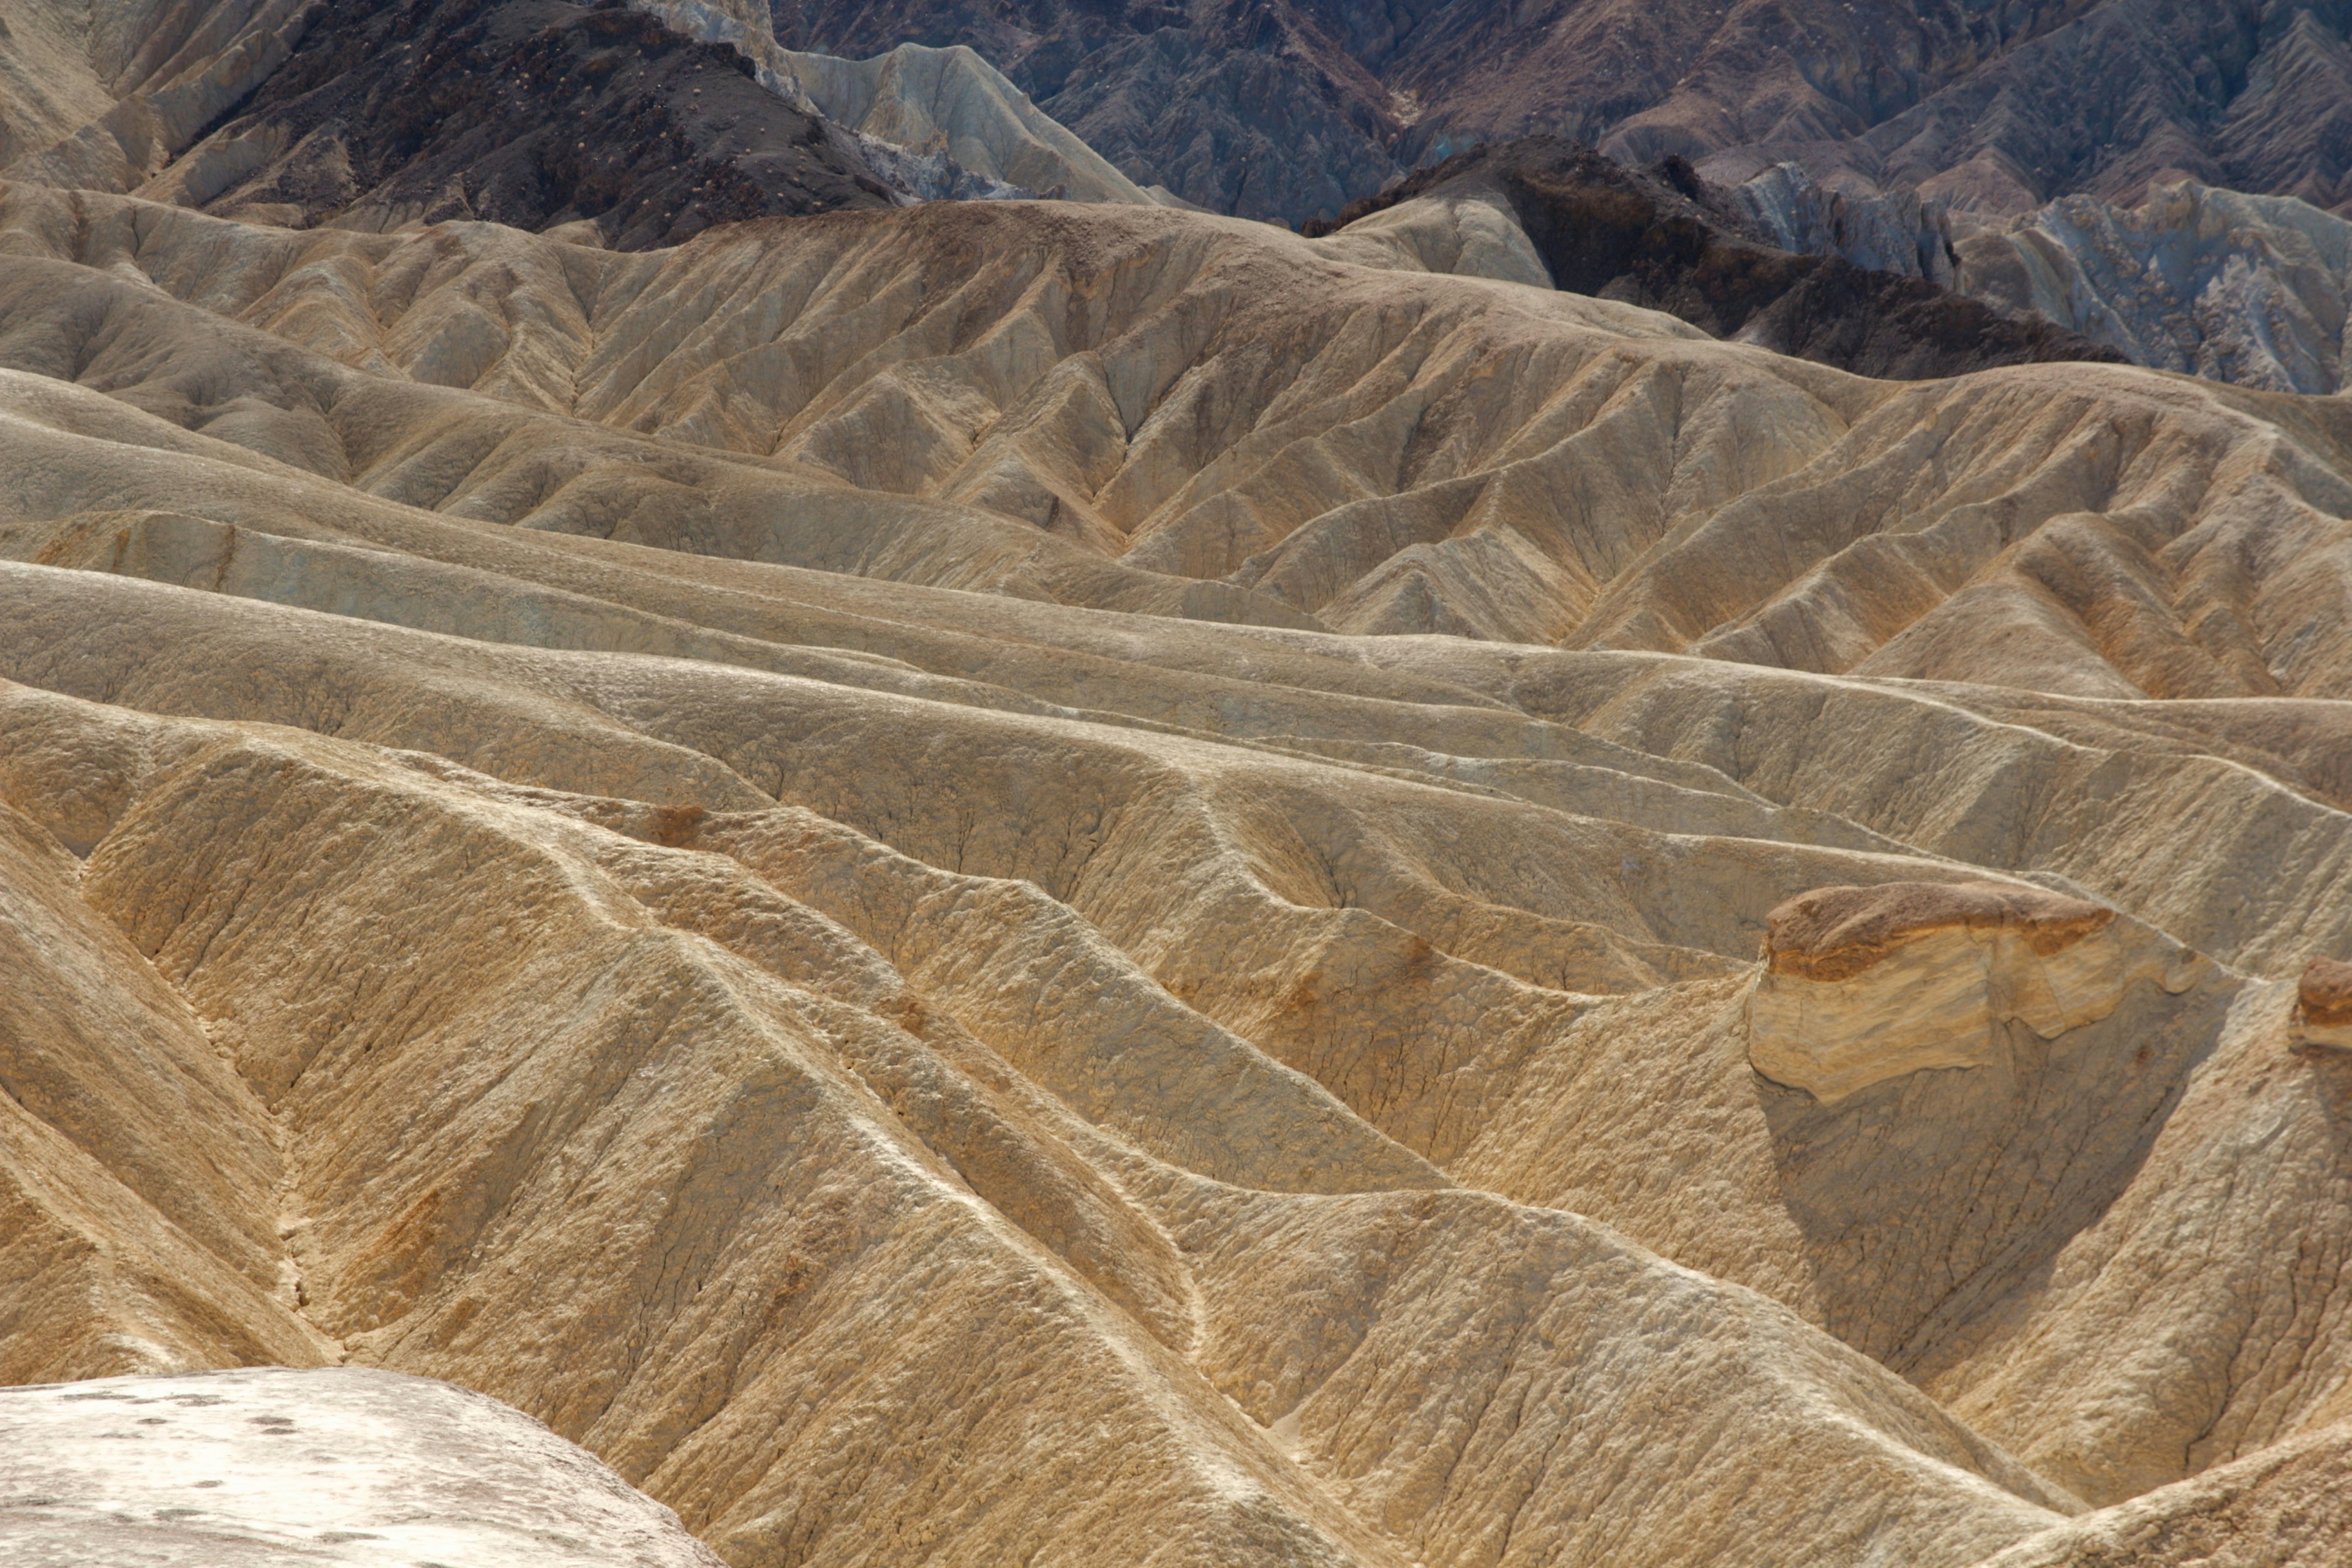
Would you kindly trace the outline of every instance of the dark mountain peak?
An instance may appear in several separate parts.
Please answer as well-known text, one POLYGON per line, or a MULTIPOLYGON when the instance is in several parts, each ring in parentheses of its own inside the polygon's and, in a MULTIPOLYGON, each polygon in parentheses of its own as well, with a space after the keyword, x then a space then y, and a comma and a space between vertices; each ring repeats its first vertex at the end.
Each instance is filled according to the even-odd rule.
POLYGON ((186 198, 211 208, 291 222, 387 228, 413 220, 481 218, 532 229, 593 219, 608 241, 627 249, 676 242, 719 221, 892 203, 893 197, 843 132, 763 89, 734 48, 688 38, 618 0, 397 0, 390 5, 323 6, 287 63, 184 161, 178 178, 186 198), (256 168, 253 149, 272 153, 256 168))

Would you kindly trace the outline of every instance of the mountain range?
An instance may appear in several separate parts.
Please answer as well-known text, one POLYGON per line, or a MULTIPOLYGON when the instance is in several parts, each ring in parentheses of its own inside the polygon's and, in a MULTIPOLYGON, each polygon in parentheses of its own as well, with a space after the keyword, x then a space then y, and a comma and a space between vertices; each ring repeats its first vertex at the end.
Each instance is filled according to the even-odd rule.
POLYGON ((856 55, 912 41, 971 46, 1058 119, 1135 177, 1214 209, 1289 222, 1326 216, 1399 173, 1479 142, 1538 133, 1568 135, 1635 164, 1677 154, 1733 183, 1782 159, 1885 186, 1911 185, 1985 216, 2014 216, 2071 193, 2136 203, 2150 182, 2183 176, 2252 193, 2294 195, 2333 210, 2352 200, 2352 6, 2340 0, 1402 0, 1375 6, 1261 0, 1089 5, 1047 0, 984 6, 951 0, 772 0, 775 36, 792 47, 856 55))

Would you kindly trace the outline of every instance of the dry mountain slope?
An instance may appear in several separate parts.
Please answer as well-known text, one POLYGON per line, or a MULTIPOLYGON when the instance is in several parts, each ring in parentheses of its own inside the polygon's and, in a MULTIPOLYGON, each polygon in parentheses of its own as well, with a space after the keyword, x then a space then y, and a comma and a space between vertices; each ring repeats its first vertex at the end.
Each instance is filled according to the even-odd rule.
MULTIPOLYGON (((1931 384, 1885 384, 1728 342, 1636 306, 1351 261, 1350 243, 1152 208, 984 203, 746 225, 629 255, 468 223, 395 236, 264 228, 120 197, 0 187, 0 827, 6 869, 0 1321, 15 1381, 341 1359, 488 1392, 587 1447, 733 1563, 1925 1564, 2063 1561, 2144 1515, 2242 1534, 2338 1477, 2352 1357, 2352 1057, 2313 1039, 2300 977, 2352 948, 2352 747, 2340 596, 2352 444, 2332 407, 2110 366, 2021 366, 1931 384)), ((2278 1560, 2318 1568, 2334 1538, 2280 1531, 2278 1560)))
MULTIPOLYGON (((1511 641, 1705 653, 1821 672, 1984 680, 2087 697, 2319 696, 2340 690, 2351 652, 2340 626, 2352 407, 2167 379, 2116 366, 2018 366, 1952 381, 1881 384, 1702 335, 1673 319, 1611 301, 1349 264, 1360 247, 1152 209, 966 203, 719 233, 677 250, 622 257, 465 226, 414 237, 277 234, 140 205, 13 187, 1 209, 0 363, 81 384, 334 484, 482 520, 1094 605, 1361 632, 1452 632, 1511 641)), ((146 489, 127 471, 111 483, 121 504, 168 505, 193 479, 146 489)))
POLYGON ((2326 395, 2344 389, 2347 315, 2352 315, 2352 223, 2294 198, 2253 196, 2183 182, 2156 189, 2142 205, 2126 209, 2084 197, 2066 197, 2002 230, 1977 235, 1961 244, 1960 287, 2016 316, 2039 315, 2123 350, 2134 362, 2274 391, 2326 395))
POLYGON ((156 1, 121 16, 19 0, 0 73, 0 174, 64 187, 131 193, 262 223, 380 230, 450 218, 482 218, 630 249, 676 242, 714 223, 758 216, 1037 192, 1091 201, 1154 202, 969 50, 898 49, 862 63, 781 50, 760 7, 593 0, 419 0, 367 7, 156 1))
POLYGON ((1160 184, 1210 209, 1291 222, 1325 217, 1404 172, 1485 142, 1546 133, 1591 142, 1632 164, 1680 153, 1734 184, 1782 157, 1864 185, 1916 186, 1990 216, 2017 216, 2070 192, 2135 203, 2151 180, 2181 177, 2340 208, 2352 160, 2352 14, 2341 0, 2013 0, 1999 5, 1958 0, 1405 0, 1374 8, 1314 0, 1120 0, 1119 4, 1034 0, 985 7, 962 0, 772 0, 775 33, 790 47, 863 56, 907 40, 972 47, 1139 184, 1160 184))

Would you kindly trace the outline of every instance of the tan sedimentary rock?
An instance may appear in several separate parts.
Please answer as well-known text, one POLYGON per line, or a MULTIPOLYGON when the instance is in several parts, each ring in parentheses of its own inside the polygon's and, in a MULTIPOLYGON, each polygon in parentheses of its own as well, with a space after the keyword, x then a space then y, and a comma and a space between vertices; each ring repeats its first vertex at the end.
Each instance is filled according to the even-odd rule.
POLYGON ((2007 1047, 2000 1026, 2019 1023, 2046 1039, 2114 1013, 2128 985, 2145 980, 2176 994, 2194 982, 2199 960, 2140 931, 2115 930, 2113 910, 2028 888, 1987 883, 1884 885, 1814 889, 1770 910, 1761 971, 1748 1001, 1750 1058, 1765 1075, 1832 1104, 1873 1083, 1923 1069, 1979 1068, 2001 1062, 2007 1047))
POLYGON ((2326 1568, 2342 1561, 2352 1532, 2352 1493, 2343 1483, 2352 1429, 2340 1423, 2037 1534, 1990 1558, 1985 1568, 2156 1568, 2191 1563, 2221 1568, 2326 1568))
MULTIPOLYGON (((289 234, 19 186, 7 195, 9 366, 90 378, 159 416, 387 500, 492 521, 1104 607, 1367 632, 1453 632, 1499 640, 1690 652, 1823 672, 2000 684, 2096 699, 2320 695, 2338 688, 2349 645, 2319 611, 2339 584, 2337 465, 2347 406, 2166 380, 2119 367, 2020 367, 1946 383, 1877 384, 1700 338, 1671 319, 1601 300, 1342 264, 1329 247, 1252 225, 1151 209, 971 203, 718 232, 673 252, 620 256, 467 225, 416 237, 289 234), (254 394, 213 405, 186 376, 199 361, 254 394), (110 350, 77 368, 76 345, 102 319, 110 350)), ((185 509, 185 493, 122 484, 114 504, 185 509)))
POLYGON ((902 215, 731 231, 673 254, 618 256, 470 225, 407 236, 299 235, 10 186, 0 212, 0 904, 5 1367, 17 1381, 340 1358, 485 1391, 587 1447, 733 1563, 1883 1564, 1966 1568, 2158 1488, 2276 1460, 2324 1479, 2352 1368, 2352 1168, 2341 1055, 2286 1049, 2304 967, 2352 943, 2352 726, 2333 681, 2341 412, 2115 369, 1889 389, 1507 283, 1360 268, 1300 239, 1149 209, 902 215), (2032 658, 1969 618, 2065 515, 2129 534, 2162 594, 2042 606, 2032 658), (1835 1004, 1782 1037, 1858 1081, 1794 1089, 1752 1060, 1749 991, 1835 1004), (1577 645, 1331 631, 1372 600, 1577 645), (2191 643, 2233 673, 2198 700, 2118 694, 2119 670, 2189 669, 2191 643), (1937 616, 1951 660, 1863 667, 1937 616))

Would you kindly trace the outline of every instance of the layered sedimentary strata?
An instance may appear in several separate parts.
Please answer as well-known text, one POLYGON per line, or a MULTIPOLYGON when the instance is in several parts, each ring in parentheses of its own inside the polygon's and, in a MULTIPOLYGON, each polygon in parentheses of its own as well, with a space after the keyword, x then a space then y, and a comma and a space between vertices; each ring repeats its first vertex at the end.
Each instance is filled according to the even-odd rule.
POLYGON ((1815 889, 1769 912, 1763 966, 1748 1003, 1750 1058, 1764 1075, 1832 1104, 1872 1084, 1920 1070, 2000 1066, 2008 1055, 2004 1026, 2020 1025, 2046 1040, 2110 1016, 2134 984, 2148 983, 2176 994, 2195 982, 2200 963, 2195 956, 2143 930, 2116 928, 2114 911, 2084 900, 1997 884, 1888 884, 1815 889))
POLYGON ((2011 313, 2035 313, 2119 349, 2136 363, 2280 392, 2332 395, 2344 385, 2343 342, 2352 289, 2352 223, 2296 198, 2245 195, 2186 181, 2152 189, 2141 205, 2125 209, 2084 195, 2063 198, 2006 226, 1977 235, 1958 246, 1962 289, 2011 313))
POLYGON ((971 47, 1135 180, 1216 210, 1286 222, 1328 217, 1400 174, 1482 144, 1537 133, 1587 140, 1632 165, 1683 155, 1734 184, 1785 160, 1857 196, 1914 189, 1992 220, 2020 216, 2073 192, 2133 205, 2151 184, 2185 175, 2233 189, 2300 197, 2334 211, 2347 202, 2346 88, 2352 79, 2352 16, 2339 0, 2179 5, 2164 0, 2019 0, 1999 6, 1892 0, 1781 0, 1762 7, 1699 0, 1547 0, 1506 6, 1481 0, 1361 7, 1324 4, 1075 5, 1056 0, 984 7, 963 1, 796 0, 773 6, 776 29, 792 47, 872 55, 903 41, 971 47))

